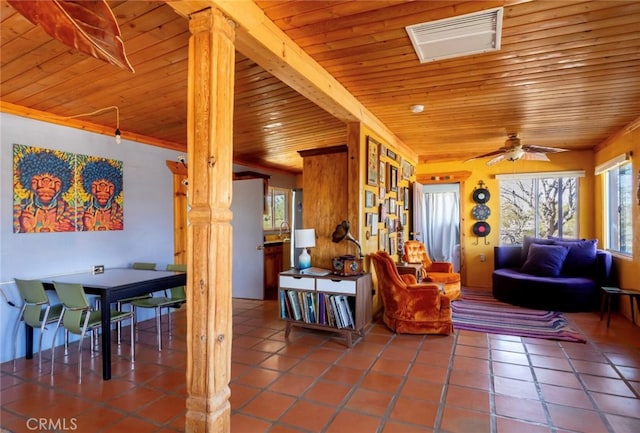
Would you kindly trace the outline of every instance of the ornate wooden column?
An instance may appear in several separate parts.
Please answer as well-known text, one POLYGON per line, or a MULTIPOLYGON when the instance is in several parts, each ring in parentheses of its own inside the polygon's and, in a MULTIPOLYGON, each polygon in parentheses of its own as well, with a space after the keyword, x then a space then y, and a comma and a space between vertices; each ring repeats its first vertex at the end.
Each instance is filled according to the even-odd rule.
POLYGON ((190 26, 188 97, 188 201, 190 208, 188 212, 188 255, 187 392, 186 432, 230 432, 230 377, 232 330, 231 276, 232 236, 230 203, 232 197, 232 141, 235 44, 235 26, 218 10, 207 9, 191 15, 190 26))

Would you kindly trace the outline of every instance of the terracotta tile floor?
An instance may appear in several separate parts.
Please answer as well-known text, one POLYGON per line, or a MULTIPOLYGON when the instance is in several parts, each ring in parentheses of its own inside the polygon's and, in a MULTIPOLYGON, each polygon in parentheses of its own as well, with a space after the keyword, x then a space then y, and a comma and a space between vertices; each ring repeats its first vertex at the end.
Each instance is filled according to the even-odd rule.
MULTIPOLYGON (((283 339, 283 323, 278 319, 275 301, 234 300, 234 341, 232 359, 231 400, 233 433, 319 433, 392 433, 435 432, 460 433, 533 432, 570 433, 640 433, 640 341, 636 327, 621 316, 614 315, 609 329, 596 313, 567 314, 571 321, 589 340, 587 344, 559 342, 461 331, 449 336, 394 335, 382 325, 372 325, 364 339, 349 350, 327 333, 294 329, 288 342, 283 339)), ((43 374, 38 374, 36 360, 18 360, 15 373, 11 362, 1 364, 1 427, 11 432, 53 431, 158 433, 184 431, 185 401, 185 311, 174 312, 172 340, 165 339, 163 352, 157 352, 153 320, 140 324, 135 366, 130 363, 128 341, 114 348, 112 381, 101 381, 99 356, 91 358, 85 344, 83 384, 77 385, 75 344, 66 358, 61 347, 57 349, 54 377, 49 377, 50 353, 44 351, 43 374), (38 427, 38 419, 45 419, 45 428, 38 427)))

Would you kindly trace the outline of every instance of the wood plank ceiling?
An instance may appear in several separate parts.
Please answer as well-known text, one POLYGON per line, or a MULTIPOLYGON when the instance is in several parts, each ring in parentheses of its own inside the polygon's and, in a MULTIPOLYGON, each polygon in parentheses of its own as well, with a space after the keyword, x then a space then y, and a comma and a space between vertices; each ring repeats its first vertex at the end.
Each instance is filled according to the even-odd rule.
MULTIPOLYGON (((502 147, 508 133, 518 133, 524 144, 588 150, 640 117, 640 1, 284 1, 256 0, 266 15, 347 89, 425 162, 464 159, 502 147), (497 7, 505 7, 500 51, 420 64, 404 26, 497 7), (408 108, 414 104, 424 104, 425 111, 415 115, 408 108)), ((127 54, 137 72, 133 74, 75 52, 51 38, 1 1, 0 96, 1 101, 56 116, 72 116, 117 104, 123 137, 153 137, 153 143, 179 150, 186 150, 186 94, 188 23, 163 2, 108 1, 120 25, 127 54)), ((237 53, 234 125, 234 157, 237 162, 299 172, 303 163, 296 151, 346 143, 346 126, 269 74, 252 60, 237 53)), ((84 118, 93 123, 115 127, 113 111, 84 118)))

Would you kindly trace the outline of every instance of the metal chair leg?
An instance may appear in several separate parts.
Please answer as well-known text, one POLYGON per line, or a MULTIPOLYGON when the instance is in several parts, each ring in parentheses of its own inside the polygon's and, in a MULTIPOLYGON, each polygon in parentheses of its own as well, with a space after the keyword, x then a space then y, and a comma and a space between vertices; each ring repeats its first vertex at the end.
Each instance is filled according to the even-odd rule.
POLYGON ((161 307, 157 307, 156 310, 156 329, 157 333, 158 351, 161 351, 162 349, 161 327, 161 307))

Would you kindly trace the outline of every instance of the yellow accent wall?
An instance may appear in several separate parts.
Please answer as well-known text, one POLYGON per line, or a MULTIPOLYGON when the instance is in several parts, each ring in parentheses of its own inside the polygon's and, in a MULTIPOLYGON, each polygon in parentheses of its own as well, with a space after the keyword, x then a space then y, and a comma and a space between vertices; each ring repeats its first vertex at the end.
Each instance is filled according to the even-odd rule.
POLYGON ((486 166, 487 158, 465 162, 420 163, 417 168, 417 177, 434 173, 441 174, 451 172, 470 171, 471 175, 466 181, 461 183, 461 270, 462 284, 466 287, 490 290, 492 281, 494 246, 499 245, 499 224, 500 220, 499 203, 499 181, 494 178, 498 174, 533 173, 572 170, 585 170, 585 176, 579 180, 579 236, 585 238, 595 238, 595 204, 593 195, 594 171, 594 154, 590 151, 576 151, 550 155, 550 162, 532 161, 501 162, 492 166, 486 166), (491 233, 485 238, 476 238, 472 231, 472 227, 475 222, 470 213, 475 204, 472 199, 472 193, 481 179, 492 196, 487 204, 491 210, 491 214, 487 221, 491 227, 491 233), (480 256, 485 254, 486 260, 481 263, 480 256))
MULTIPOLYGON (((614 254, 614 265, 618 273, 619 284, 622 288, 633 289, 640 291, 640 280, 637 276, 640 272, 640 202, 637 196, 639 186, 640 168, 640 122, 634 122, 635 127, 629 127, 605 142, 595 154, 595 165, 601 164, 621 154, 628 152, 632 152, 633 178, 633 251, 632 257, 626 257, 614 254)), ((594 192, 597 212, 595 214, 595 230, 599 238, 604 237, 605 231, 602 212, 603 204, 603 182, 600 176, 596 176, 594 192)), ((625 314, 629 315, 628 308, 628 303, 621 303, 625 314)))

